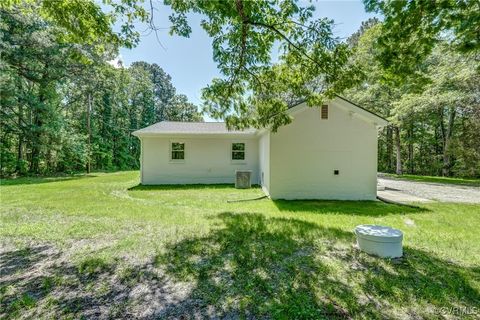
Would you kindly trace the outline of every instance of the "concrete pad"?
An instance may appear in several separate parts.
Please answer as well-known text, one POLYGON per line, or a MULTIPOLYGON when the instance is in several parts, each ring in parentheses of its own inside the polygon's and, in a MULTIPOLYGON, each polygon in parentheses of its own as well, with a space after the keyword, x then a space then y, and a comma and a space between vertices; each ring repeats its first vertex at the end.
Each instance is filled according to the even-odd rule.
POLYGON ((480 204, 480 187, 472 186, 457 185, 434 183, 411 181, 388 177, 379 177, 377 180, 379 186, 383 186, 388 191, 398 191, 421 198, 442 202, 467 203, 473 203, 480 204))
POLYGON ((424 203, 435 202, 429 199, 423 198, 421 198, 401 191, 391 190, 384 190, 382 191, 377 191, 377 196, 386 200, 395 202, 404 203, 410 203, 415 202, 424 203))

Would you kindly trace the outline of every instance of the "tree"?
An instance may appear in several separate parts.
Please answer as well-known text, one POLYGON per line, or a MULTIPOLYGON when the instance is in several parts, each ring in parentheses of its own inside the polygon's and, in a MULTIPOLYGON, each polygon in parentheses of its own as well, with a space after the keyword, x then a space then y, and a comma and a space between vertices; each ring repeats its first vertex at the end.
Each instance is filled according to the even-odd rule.
POLYGON ((364 34, 364 33, 372 27, 380 23, 380 21, 378 18, 374 17, 362 22, 360 27, 357 31, 347 38, 347 42, 351 47, 355 47, 357 46, 360 39, 364 34))
MULTIPOLYGON (((344 44, 332 35, 332 20, 312 18, 313 8, 300 6, 293 0, 259 1, 207 1, 167 0, 174 13, 170 17, 172 33, 188 36, 191 31, 186 14, 193 11, 204 16, 202 26, 213 39, 213 56, 224 78, 216 79, 203 91, 204 109, 214 117, 226 119, 230 127, 268 127, 273 130, 289 122, 288 106, 303 100, 311 106, 320 105, 324 99, 345 91, 347 96, 390 119, 393 125, 381 134, 379 149, 379 167, 388 171, 434 174, 480 176, 480 124, 478 58, 478 3, 465 1, 453 4, 446 0, 429 3, 421 1, 401 1, 389 2, 366 0, 367 8, 385 13, 385 23, 369 20, 344 44), (271 51, 278 48, 278 56, 271 51)), ((170 77, 158 65, 139 62, 128 68, 115 68, 106 63, 118 54, 119 46, 133 47, 139 39, 132 21, 147 21, 153 30, 153 1, 149 17, 137 0, 105 1, 102 6, 93 1, 9 0, 0 4, 1 94, 0 171, 2 175, 78 171, 87 168, 106 170, 138 168, 139 143, 130 134, 133 130, 163 120, 202 121, 198 108, 183 95, 177 94, 170 77), (115 26, 120 26, 120 32, 113 31, 115 26)))
POLYGON ((85 170, 113 170, 138 168, 140 148, 138 139, 131 135, 132 131, 157 122, 157 107, 183 120, 198 120, 197 108, 188 102, 186 97, 175 98, 175 90, 168 75, 156 64, 146 69, 139 63, 130 68, 115 68, 107 63, 116 51, 101 52, 89 45, 78 43, 63 43, 63 29, 35 16, 15 9, 0 10, 0 23, 2 57, 0 61, 1 111, 0 123, 1 127, 0 138, 1 175, 22 174, 44 174, 56 172, 72 172, 85 170))
POLYGON ((367 24, 363 24, 359 31, 355 33, 352 39, 357 38, 359 39, 351 42, 355 51, 352 57, 352 62, 362 70, 363 78, 359 85, 345 92, 347 97, 363 106, 367 106, 370 110, 390 119, 393 125, 389 126, 384 129, 384 134, 380 137, 379 156, 379 170, 390 172, 394 171, 398 174, 402 174, 403 170, 402 164, 400 127, 402 122, 396 121, 398 119, 393 117, 393 104, 402 94, 405 89, 395 86, 390 83, 383 81, 384 74, 384 70, 381 65, 376 59, 377 52, 376 41, 381 34, 382 30, 381 24, 377 23, 371 23, 367 29, 367 24))
POLYGON ((141 4, 142 1, 121 0, 117 1, 107 0, 102 1, 103 9, 98 2, 92 1, 51 0, 5 0, 0 5, 0 10, 14 10, 22 14, 30 16, 34 15, 46 22, 57 26, 62 29, 59 41, 63 43, 77 43, 92 46, 102 52, 106 49, 111 48, 117 49, 121 46, 132 47, 138 43, 139 39, 139 33, 135 30, 133 22, 138 21, 147 21, 148 14, 141 4), (113 28, 115 24, 119 26, 119 32, 115 32, 113 28))
MULTIPOLYGON (((454 165, 454 160, 457 156, 452 146, 459 143, 458 139, 459 121, 464 122, 465 118, 480 120, 478 116, 479 108, 479 91, 476 87, 480 80, 480 76, 477 70, 479 64, 470 58, 460 54, 444 43, 437 46, 426 60, 425 75, 430 80, 422 92, 406 94, 401 99, 394 103, 396 115, 413 114, 415 123, 421 122, 427 123, 431 126, 438 129, 439 151, 441 155, 438 167, 443 176, 451 176, 454 165)), ((476 149, 480 150, 480 140, 478 140, 476 149)), ((478 167, 478 163, 471 164, 478 167)), ((468 131, 469 127, 462 129, 468 131)), ((429 133, 423 131, 424 135, 429 133)))
MULTIPOLYGON (((207 103, 205 110, 216 118, 226 118, 229 126, 271 126, 275 128, 290 121, 286 113, 289 105, 281 98, 285 95, 267 82, 260 85, 259 80, 273 74, 279 86, 285 86, 291 89, 289 95, 297 99, 305 99, 309 105, 319 105, 325 97, 331 97, 352 84, 356 72, 347 64, 349 49, 331 34, 333 21, 326 19, 312 19, 313 6, 299 6, 295 0, 258 1, 233 0, 229 1, 208 1, 166 0, 174 12, 170 18, 172 33, 188 37, 191 30, 186 17, 187 12, 196 12, 206 16, 201 25, 213 39, 213 56, 224 78, 215 80, 204 91, 203 96, 207 103), (280 49, 279 55, 280 67, 272 66, 272 51, 277 45, 280 49), (322 82, 321 91, 311 83, 322 82), (288 66, 295 66, 295 73, 288 72, 288 66), (252 115, 258 115, 260 119, 254 119, 252 115), (272 113, 279 116, 268 117, 272 113)), ((88 1, 44 0, 37 3, 33 0, 26 2, 27 8, 21 6, 18 0, 9 0, 5 7, 19 6, 26 12, 36 10, 47 21, 52 22, 65 29, 65 41, 93 45, 100 53, 110 46, 116 49, 119 45, 134 46, 139 35, 134 29, 133 20, 148 21, 153 31, 158 30, 153 23, 154 2, 150 2, 150 17, 142 8, 140 1, 124 0, 118 2, 104 1, 110 11, 103 12, 98 4, 88 1), (118 34, 112 31, 117 18, 125 18, 118 34)))
POLYGON ((59 132, 58 127, 61 121, 57 112, 60 100, 56 90, 56 84, 64 80, 69 73, 74 72, 78 66, 76 59, 78 51, 73 45, 60 43, 56 35, 59 31, 32 16, 23 16, 15 10, 10 12, 2 10, 0 13, 2 22, 2 62, 1 67, 4 74, 2 84, 2 122, 6 125, 4 135, 16 134, 18 141, 16 167, 18 171, 25 171, 25 147, 32 151, 28 154, 30 166, 29 170, 36 173, 40 172, 40 161, 42 152, 50 156, 55 150, 45 148, 50 140, 55 139, 59 132))
POLYGON ((480 120, 480 102, 478 62, 468 55, 462 54, 448 42, 439 43, 419 66, 418 70, 419 80, 410 79, 406 82, 392 82, 388 76, 389 72, 378 59, 378 54, 382 49, 378 41, 383 35, 383 26, 379 23, 366 29, 362 28, 355 34, 358 38, 350 61, 360 67, 364 76, 360 85, 346 91, 345 95, 354 101, 388 118, 392 124, 381 133, 379 141, 379 170, 390 172, 453 176, 480 176, 480 141, 478 131, 480 120))
POLYGON ((175 95, 176 90, 171 82, 171 76, 166 73, 161 67, 156 64, 150 64, 146 62, 140 61, 142 62, 134 62, 130 68, 141 68, 150 75, 150 79, 154 86, 153 90, 154 96, 155 113, 156 117, 156 121, 161 121, 166 120, 166 109, 168 105, 175 95))
POLYGON ((241 127, 252 126, 271 126, 273 130, 290 121, 286 111, 289 107, 283 88, 289 88, 289 96, 297 100, 304 99, 311 106, 320 104, 325 97, 331 97, 352 83, 355 73, 347 64, 349 52, 348 47, 333 36, 332 29, 333 21, 326 19, 312 20, 313 6, 301 7, 293 0, 269 1, 205 1, 169 0, 165 2, 175 11, 170 18, 172 24, 171 33, 187 37, 191 31, 186 14, 191 11, 201 14, 206 18, 202 21, 202 26, 213 40, 213 58, 224 78, 214 80, 203 92, 203 97, 206 102, 206 110, 213 118, 225 118, 229 126, 241 127), (279 44, 279 65, 272 65, 272 49, 279 44), (315 85, 321 81, 321 90, 315 85))
POLYGON ((196 122, 203 121, 203 117, 198 111, 197 106, 189 102, 187 96, 182 94, 174 96, 169 102, 165 110, 165 118, 170 121, 179 121, 196 122))
POLYGON ((451 43, 452 47, 460 52, 478 55, 480 48, 480 1, 461 1, 442 0, 430 1, 410 1, 402 0, 396 1, 374 0, 364 0, 367 11, 381 13, 384 17, 382 33, 378 40, 381 50, 379 58, 392 81, 405 81, 405 77, 412 77, 418 70, 421 64, 439 42, 447 40, 451 43))

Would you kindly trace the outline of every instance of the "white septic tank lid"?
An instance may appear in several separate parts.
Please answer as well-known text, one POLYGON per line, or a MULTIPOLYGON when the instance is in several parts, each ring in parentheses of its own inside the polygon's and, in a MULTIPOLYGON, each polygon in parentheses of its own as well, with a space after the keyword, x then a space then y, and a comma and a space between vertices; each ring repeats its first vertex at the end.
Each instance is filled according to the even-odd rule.
POLYGON ((369 240, 379 242, 398 242, 403 239, 403 235, 402 231, 387 226, 375 225, 360 225, 355 228, 355 233, 358 237, 369 240))

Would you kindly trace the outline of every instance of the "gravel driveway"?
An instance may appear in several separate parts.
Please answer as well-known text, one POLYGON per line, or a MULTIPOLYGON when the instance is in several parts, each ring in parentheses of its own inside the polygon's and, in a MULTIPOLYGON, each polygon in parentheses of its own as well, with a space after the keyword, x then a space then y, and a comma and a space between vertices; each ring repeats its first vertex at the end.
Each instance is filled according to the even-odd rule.
POLYGON ((477 203, 480 203, 480 187, 468 186, 463 186, 447 184, 411 181, 382 176, 378 176, 378 185, 386 187, 387 189, 392 189, 400 191, 404 193, 427 199, 443 202, 477 203))

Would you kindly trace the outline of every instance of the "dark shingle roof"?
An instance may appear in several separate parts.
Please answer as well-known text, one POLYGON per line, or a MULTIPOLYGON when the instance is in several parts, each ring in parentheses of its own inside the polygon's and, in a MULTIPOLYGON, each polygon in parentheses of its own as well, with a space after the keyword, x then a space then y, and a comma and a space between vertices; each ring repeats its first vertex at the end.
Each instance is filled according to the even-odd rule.
POLYGON ((151 134, 253 134, 257 131, 255 129, 237 130, 228 130, 224 122, 181 122, 167 121, 163 121, 154 124, 148 127, 133 132, 134 135, 151 134))

